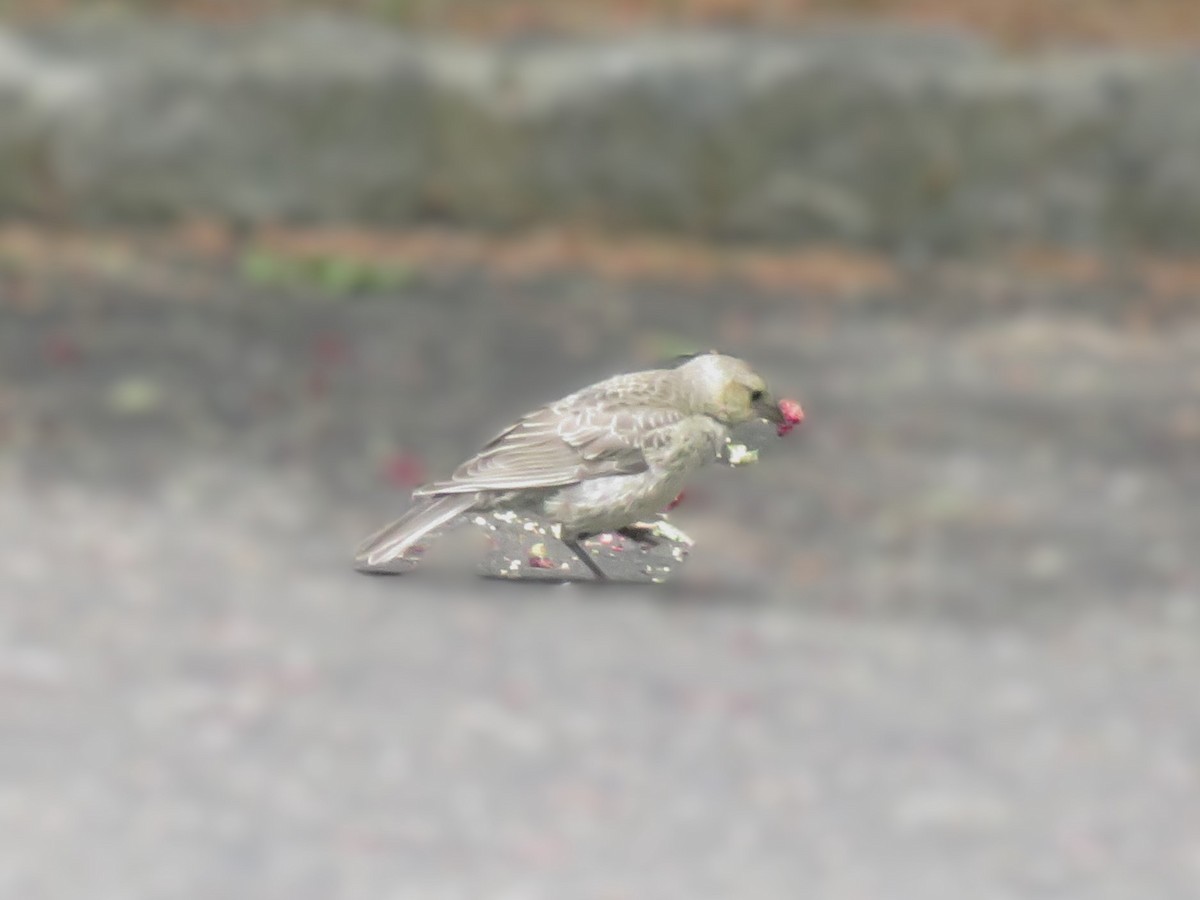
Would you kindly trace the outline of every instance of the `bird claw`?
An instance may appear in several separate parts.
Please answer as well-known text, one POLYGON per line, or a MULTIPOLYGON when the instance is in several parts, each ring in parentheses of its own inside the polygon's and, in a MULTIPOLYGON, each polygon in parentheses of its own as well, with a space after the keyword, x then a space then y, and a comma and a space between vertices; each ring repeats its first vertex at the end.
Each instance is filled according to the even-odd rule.
POLYGON ((694 545, 694 540, 681 529, 673 525, 664 518, 651 523, 635 523, 629 527, 647 532, 655 539, 654 544, 665 541, 690 547, 694 545))
POLYGON ((616 533, 645 547, 656 547, 660 545, 661 541, 659 536, 656 532, 653 524, 635 523, 617 530, 616 533))

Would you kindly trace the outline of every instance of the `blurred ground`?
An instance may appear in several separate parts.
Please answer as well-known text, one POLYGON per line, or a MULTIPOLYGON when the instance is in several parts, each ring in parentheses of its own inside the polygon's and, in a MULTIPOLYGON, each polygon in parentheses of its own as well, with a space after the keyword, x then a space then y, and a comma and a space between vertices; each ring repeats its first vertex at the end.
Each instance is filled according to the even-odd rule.
POLYGON ((41 18, 72 13, 122 12, 166 14, 208 19, 239 20, 257 16, 311 10, 363 13, 402 25, 452 30, 483 35, 537 31, 591 32, 689 25, 800 26, 837 20, 891 20, 969 28, 1017 47, 1072 40, 1113 45, 1173 45, 1196 42, 1200 35, 1200 9, 1190 0, 1087 0, 785 0, 478 0, 204 0, 2 0, 0 13, 15 18, 41 18))
POLYGON ((1195 277, 1183 264, 1053 257, 909 269, 839 253, 732 257, 689 245, 651 245, 638 256, 591 239, 490 242, 274 233, 243 243, 201 226, 182 239, 150 241, 6 231, 0 243, 0 660, 0 891, 25 898, 611 898, 780 897, 859 898, 1192 898, 1200 881, 1200 716, 1193 698, 1200 675, 1200 321, 1195 277), (803 400, 810 422, 786 441, 757 431, 763 462, 745 471, 714 471, 675 518, 701 540, 681 582, 665 589, 518 585, 459 577, 365 578, 348 570, 355 540, 404 506, 404 481, 445 469, 516 412, 616 369, 711 345, 753 359, 781 390, 803 400))

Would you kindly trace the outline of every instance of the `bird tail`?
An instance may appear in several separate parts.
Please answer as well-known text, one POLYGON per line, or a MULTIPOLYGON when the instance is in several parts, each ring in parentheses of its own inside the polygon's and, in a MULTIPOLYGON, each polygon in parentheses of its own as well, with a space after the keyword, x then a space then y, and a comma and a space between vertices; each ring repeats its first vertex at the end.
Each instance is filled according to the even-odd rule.
POLYGON ((386 564, 404 556, 424 536, 460 515, 477 502, 478 495, 471 493, 440 496, 421 502, 402 517, 366 539, 356 551, 355 568, 364 572, 387 571, 386 564))

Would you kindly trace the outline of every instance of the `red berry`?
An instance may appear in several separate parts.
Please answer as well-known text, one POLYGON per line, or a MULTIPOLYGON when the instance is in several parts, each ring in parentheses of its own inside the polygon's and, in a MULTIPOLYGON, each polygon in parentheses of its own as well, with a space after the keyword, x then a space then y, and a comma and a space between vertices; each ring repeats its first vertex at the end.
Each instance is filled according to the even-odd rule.
POLYGON ((789 399, 783 399, 779 401, 778 407, 784 420, 777 428, 777 435, 783 436, 790 432, 794 427, 804 421, 805 415, 801 406, 797 401, 789 399))

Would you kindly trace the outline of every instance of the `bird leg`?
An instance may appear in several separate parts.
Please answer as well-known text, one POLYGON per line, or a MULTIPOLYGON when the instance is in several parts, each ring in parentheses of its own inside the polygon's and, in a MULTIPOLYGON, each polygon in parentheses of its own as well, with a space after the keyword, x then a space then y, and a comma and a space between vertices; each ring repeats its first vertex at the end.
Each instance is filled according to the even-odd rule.
POLYGON ((581 546, 577 539, 570 539, 564 536, 559 538, 564 545, 568 547, 590 570, 598 581, 607 581, 609 578, 587 552, 585 548, 581 546))

